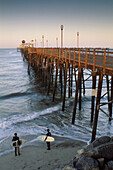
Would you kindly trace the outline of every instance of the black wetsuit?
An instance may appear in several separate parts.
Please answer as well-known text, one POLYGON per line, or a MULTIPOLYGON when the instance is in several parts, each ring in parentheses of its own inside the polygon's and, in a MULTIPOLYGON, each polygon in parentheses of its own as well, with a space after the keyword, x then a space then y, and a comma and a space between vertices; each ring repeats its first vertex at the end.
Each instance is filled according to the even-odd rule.
MULTIPOLYGON (((17 141, 18 139, 18 155, 20 155, 19 145, 20 145, 19 137, 18 136, 14 136, 12 140, 13 141, 17 141)), ((17 151, 16 142, 12 145, 15 146, 15 156, 17 156, 17 151)))
MULTIPOLYGON (((46 140, 48 136, 51 136, 51 133, 49 131, 46 135, 46 139, 44 140, 46 140)), ((47 146, 48 148, 46 149, 50 150, 50 142, 47 142, 47 146)))

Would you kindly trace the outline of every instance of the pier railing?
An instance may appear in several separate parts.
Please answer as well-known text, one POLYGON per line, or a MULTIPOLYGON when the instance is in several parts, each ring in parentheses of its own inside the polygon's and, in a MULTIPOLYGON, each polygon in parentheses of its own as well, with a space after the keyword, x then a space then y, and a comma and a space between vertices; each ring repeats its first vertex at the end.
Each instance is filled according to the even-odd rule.
POLYGON ((113 75, 113 49, 105 48, 106 49, 97 48, 93 49, 93 48, 58 48, 28 48, 28 54, 34 54, 34 53, 38 55, 43 55, 44 59, 46 57, 53 58, 59 60, 61 61, 59 62, 66 62, 68 61, 69 63, 73 62, 74 66, 77 67, 79 66, 83 68, 90 69, 94 71, 103 71, 103 74, 112 75, 113 75))

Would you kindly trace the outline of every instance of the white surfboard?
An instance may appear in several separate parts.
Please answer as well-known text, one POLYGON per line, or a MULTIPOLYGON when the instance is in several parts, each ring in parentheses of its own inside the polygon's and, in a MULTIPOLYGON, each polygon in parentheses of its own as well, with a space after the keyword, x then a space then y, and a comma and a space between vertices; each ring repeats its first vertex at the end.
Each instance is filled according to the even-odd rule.
POLYGON ((51 142, 55 141, 56 140, 52 137, 50 136, 49 135, 45 141, 46 136, 42 135, 37 138, 42 141, 51 142))
MULTIPOLYGON (((19 139, 20 143, 20 146, 27 142, 27 140, 23 139, 19 139)), ((18 147, 18 140, 14 141, 13 141, 11 145, 13 147, 15 147, 15 146, 12 145, 15 143, 16 143, 16 147, 17 147, 18 147)))

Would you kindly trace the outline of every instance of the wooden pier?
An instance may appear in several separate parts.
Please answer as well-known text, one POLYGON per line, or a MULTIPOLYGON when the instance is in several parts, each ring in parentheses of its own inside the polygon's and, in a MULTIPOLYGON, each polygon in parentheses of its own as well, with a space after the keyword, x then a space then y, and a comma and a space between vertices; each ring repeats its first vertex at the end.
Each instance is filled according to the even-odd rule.
POLYGON ((72 91, 75 90, 75 99, 73 109, 72 120, 72 124, 76 123, 75 122, 77 109, 77 104, 79 104, 79 111, 82 107, 82 94, 85 95, 86 88, 85 87, 85 82, 90 78, 92 78, 92 87, 91 116, 91 122, 93 123, 92 136, 91 141, 94 141, 96 136, 96 132, 99 113, 100 109, 108 118, 110 122, 113 118, 112 119, 113 87, 113 49, 105 48, 33 48, 27 47, 19 49, 23 56, 23 60, 27 59, 28 63, 28 74, 30 75, 31 67, 42 80, 44 84, 47 89, 48 96, 51 88, 53 92, 53 96, 52 99, 54 103, 57 88, 60 88, 60 90, 62 101, 62 112, 65 108, 66 92, 68 88, 68 98, 72 97, 72 91), (106 79, 106 85, 107 91, 102 97, 101 93, 103 86, 103 79, 106 79), (108 104, 109 115, 103 110, 102 110, 101 106, 108 104), (84 74, 86 69, 91 71, 89 76, 85 81, 84 74), (108 96, 108 100, 104 103, 101 102, 101 99, 106 95, 108 96), (96 83, 98 79, 98 84, 96 83))

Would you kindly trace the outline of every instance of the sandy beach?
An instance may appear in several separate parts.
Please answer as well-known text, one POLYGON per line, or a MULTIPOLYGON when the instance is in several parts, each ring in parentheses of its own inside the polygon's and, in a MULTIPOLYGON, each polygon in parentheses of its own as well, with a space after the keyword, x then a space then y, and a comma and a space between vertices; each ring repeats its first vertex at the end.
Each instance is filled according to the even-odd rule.
POLYGON ((73 159, 76 155, 77 151, 86 145, 86 143, 84 142, 72 140, 66 140, 58 144, 57 142, 51 143, 51 150, 46 150, 46 143, 42 143, 41 146, 26 146, 21 149, 21 155, 16 157, 15 158, 14 151, 6 155, 1 156, 0 159, 0 170, 39 170, 50 170, 61 169, 73 159))

